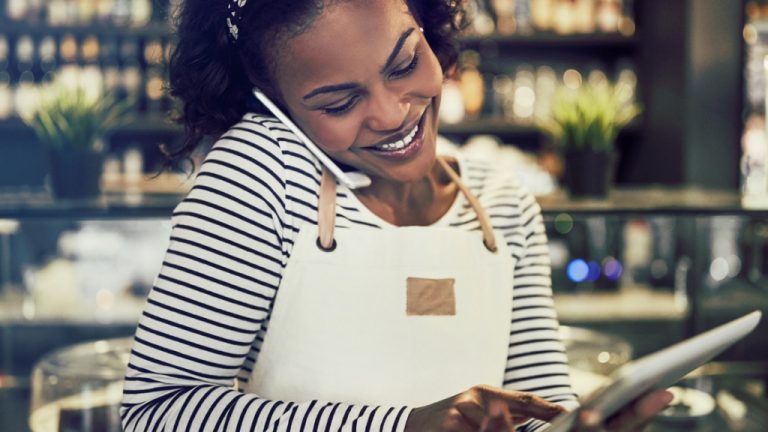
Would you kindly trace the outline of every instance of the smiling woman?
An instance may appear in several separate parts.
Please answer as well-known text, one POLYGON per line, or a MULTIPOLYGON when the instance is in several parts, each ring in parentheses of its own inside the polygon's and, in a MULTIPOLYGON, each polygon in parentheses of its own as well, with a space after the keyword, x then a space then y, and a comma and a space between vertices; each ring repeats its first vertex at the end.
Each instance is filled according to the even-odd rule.
POLYGON ((536 430, 564 409, 576 407, 553 306, 546 236, 537 202, 510 174, 474 160, 436 155, 437 121, 444 72, 457 60, 452 38, 462 22, 461 2, 450 0, 328 0, 322 1, 186 0, 180 16, 179 41, 171 66, 171 88, 184 107, 180 119, 187 129, 187 141, 173 156, 184 158, 205 135, 218 139, 202 165, 191 192, 175 211, 170 245, 136 333, 121 412, 125 430, 392 431, 505 431, 523 423, 523 430, 536 430), (331 160, 370 176, 370 187, 353 190, 337 182, 293 132, 250 97, 253 85, 263 90, 331 160))

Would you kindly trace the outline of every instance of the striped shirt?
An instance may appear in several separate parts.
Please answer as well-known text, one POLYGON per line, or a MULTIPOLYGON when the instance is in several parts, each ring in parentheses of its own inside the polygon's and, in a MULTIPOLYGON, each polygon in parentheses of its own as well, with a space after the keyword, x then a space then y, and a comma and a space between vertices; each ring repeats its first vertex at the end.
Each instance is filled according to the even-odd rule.
MULTIPOLYGON (((283 124, 271 117, 248 114, 217 141, 201 166, 193 188, 173 213, 171 239, 165 258, 139 322, 127 372, 121 414, 125 431, 175 430, 236 431, 402 431, 411 408, 406 406, 378 407, 348 404, 337 401, 293 401, 271 400, 240 391, 249 380, 267 330, 269 312, 300 228, 307 223, 316 225, 321 167, 318 161, 283 124)), ((511 175, 494 170, 489 164, 459 158, 460 176, 485 208, 495 229, 502 234, 516 260, 512 318, 504 388, 533 392, 572 409, 576 404, 569 382, 566 356, 557 332, 558 322, 553 308, 547 239, 539 207, 534 199, 511 175)), ((382 229, 389 225, 361 204, 350 190, 340 185, 337 191, 337 228, 382 229)), ((476 214, 461 193, 452 207, 436 224, 468 230, 480 230, 476 214)), ((529 422, 522 430, 540 429, 544 422, 529 422)))

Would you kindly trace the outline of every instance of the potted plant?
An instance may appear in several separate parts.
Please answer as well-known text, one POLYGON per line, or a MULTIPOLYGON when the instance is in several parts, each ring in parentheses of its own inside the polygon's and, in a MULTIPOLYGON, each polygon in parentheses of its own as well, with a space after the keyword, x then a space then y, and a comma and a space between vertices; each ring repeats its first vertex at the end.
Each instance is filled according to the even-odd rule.
POLYGON ((22 116, 23 121, 32 128, 40 140, 49 149, 51 186, 54 196, 61 198, 84 198, 99 195, 103 156, 103 140, 110 131, 124 123, 126 114, 131 104, 128 100, 120 102, 113 97, 86 91, 80 87, 74 88, 57 85, 53 85, 40 90, 37 106, 22 116))
POLYGON ((583 196, 606 197, 611 183, 615 157, 615 141, 619 131, 634 119, 641 111, 640 106, 631 99, 632 89, 626 84, 613 85, 604 81, 600 83, 586 83, 574 89, 562 84, 555 93, 550 116, 538 120, 539 126, 563 152, 565 169, 564 182, 571 195, 575 197, 583 196))

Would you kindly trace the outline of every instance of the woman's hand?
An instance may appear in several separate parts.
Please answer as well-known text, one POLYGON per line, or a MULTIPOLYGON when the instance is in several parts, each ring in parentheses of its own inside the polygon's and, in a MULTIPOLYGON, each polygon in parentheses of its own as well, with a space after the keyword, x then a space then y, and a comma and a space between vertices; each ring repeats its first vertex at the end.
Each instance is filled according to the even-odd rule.
POLYGON ((549 421, 565 410, 562 407, 530 393, 505 390, 485 385, 478 385, 462 393, 426 406, 414 409, 409 416, 405 426, 405 432, 477 432, 511 431, 517 426, 531 418, 535 418, 549 421))
POLYGON ((659 390, 647 394, 637 399, 636 401, 605 421, 594 413, 586 410, 580 413, 580 425, 575 429, 579 432, 595 432, 599 431, 622 432, 635 432, 644 430, 653 417, 665 408, 672 400, 673 396, 668 390, 659 390))

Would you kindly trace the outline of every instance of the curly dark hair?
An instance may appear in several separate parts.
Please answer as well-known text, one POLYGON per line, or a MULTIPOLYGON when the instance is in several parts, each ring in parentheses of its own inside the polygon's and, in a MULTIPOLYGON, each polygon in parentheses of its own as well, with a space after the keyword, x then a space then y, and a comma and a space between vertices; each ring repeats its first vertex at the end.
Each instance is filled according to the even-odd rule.
MULTIPOLYGON (((204 138, 216 138, 241 119, 246 112, 267 112, 251 95, 252 85, 257 85, 268 94, 276 94, 270 78, 270 61, 268 48, 285 37, 296 35, 308 28, 329 0, 250 0, 242 10, 242 19, 239 24, 241 30, 236 44, 230 43, 226 21, 228 0, 185 0, 177 17, 177 44, 170 58, 170 92, 182 105, 174 120, 184 126, 184 139, 177 147, 164 149, 170 165, 188 158, 204 138)), ((405 0, 417 20, 424 29, 425 36, 444 70, 451 68, 457 62, 458 50, 455 39, 457 34, 466 24, 463 0, 405 0)))

